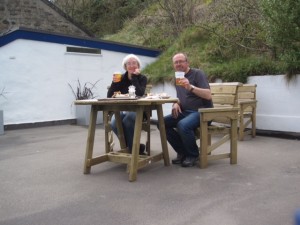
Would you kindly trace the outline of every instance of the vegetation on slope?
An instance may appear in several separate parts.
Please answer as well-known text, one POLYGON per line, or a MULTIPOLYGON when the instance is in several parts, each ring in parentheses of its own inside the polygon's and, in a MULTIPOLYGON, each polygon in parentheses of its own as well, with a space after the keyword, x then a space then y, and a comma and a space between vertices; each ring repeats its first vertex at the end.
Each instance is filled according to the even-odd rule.
MULTIPOLYGON (((282 2, 278 0, 264 0, 260 1, 254 0, 227 0, 202 3, 190 0, 192 7, 187 7, 179 1, 180 9, 185 12, 181 16, 177 7, 166 6, 161 3, 152 5, 133 20, 126 22, 123 30, 117 34, 104 37, 107 39, 129 43, 148 46, 161 49, 162 53, 158 61, 145 68, 143 72, 147 73, 152 83, 173 79, 173 72, 171 58, 175 52, 184 52, 188 54, 191 66, 203 69, 207 74, 211 81, 219 77, 224 81, 234 81, 247 82, 247 77, 253 75, 278 74, 287 73, 289 78, 300 72, 299 61, 299 32, 300 28, 299 21, 299 16, 296 12, 300 9, 300 4, 293 1, 282 2), (173 22, 170 13, 173 9, 173 15, 185 17, 189 16, 189 19, 180 19, 187 22, 179 26, 173 22), (285 19, 285 23, 281 21, 281 16, 288 17, 289 14, 291 19, 285 19), (285 29, 285 35, 278 31, 285 29), (292 24, 285 28, 283 24, 292 24), (277 24, 272 23, 276 18, 277 24), (293 34, 291 39, 289 32, 293 34), (286 43, 281 41, 286 39, 286 43)), ((169 0, 163 2, 173 2, 169 0)))
MULTIPOLYGON (((235 81, 246 82, 248 76, 270 74, 288 74, 287 79, 292 79, 294 75, 300 72, 300 1, 290 0, 167 0, 116 0, 112 6, 109 0, 82 0, 85 4, 89 2, 95 4, 88 9, 92 12, 94 8, 102 12, 105 5, 105 13, 94 13, 87 17, 92 19, 81 22, 94 29, 97 36, 104 39, 161 49, 162 53, 157 61, 145 68, 143 72, 149 76, 150 81, 154 83, 164 80, 169 80, 173 78, 173 73, 171 58, 176 52, 184 52, 188 54, 191 66, 203 69, 211 79, 220 78, 224 81, 235 81), (107 28, 115 26, 106 23, 111 12, 111 18, 119 20, 117 28, 123 28, 117 33, 107 28), (120 18, 114 13, 119 12, 120 18)), ((71 0, 55 0, 67 2, 71 0)), ((79 14, 83 11, 77 10, 79 14)), ((76 18, 86 18, 80 16, 76 18)))

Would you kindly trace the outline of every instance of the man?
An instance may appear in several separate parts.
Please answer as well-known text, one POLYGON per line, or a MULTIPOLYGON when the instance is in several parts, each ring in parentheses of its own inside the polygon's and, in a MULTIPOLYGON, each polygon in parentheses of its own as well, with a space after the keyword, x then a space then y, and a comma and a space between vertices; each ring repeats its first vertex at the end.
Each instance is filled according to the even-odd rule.
POLYGON ((184 167, 190 167, 194 166, 199 157, 199 152, 194 131, 200 124, 200 114, 198 111, 199 108, 209 108, 213 107, 211 93, 208 81, 206 76, 202 70, 190 68, 187 56, 183 53, 176 53, 172 59, 175 71, 181 71, 185 73, 184 78, 181 78, 180 85, 176 85, 176 90, 179 101, 172 106, 172 113, 164 117, 167 139, 170 144, 177 153, 177 158, 172 160, 172 164, 180 164, 184 167))

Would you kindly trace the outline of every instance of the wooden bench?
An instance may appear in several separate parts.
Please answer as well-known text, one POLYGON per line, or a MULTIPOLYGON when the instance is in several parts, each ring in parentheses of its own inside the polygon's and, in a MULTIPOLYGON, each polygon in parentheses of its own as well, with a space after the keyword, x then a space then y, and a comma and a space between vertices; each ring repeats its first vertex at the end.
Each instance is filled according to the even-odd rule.
POLYGON ((238 88, 243 84, 236 82, 230 82, 228 83, 210 83, 210 85, 214 107, 215 108, 211 108, 199 109, 200 115, 200 126, 197 130, 197 134, 200 139, 200 168, 206 168, 209 160, 216 160, 220 159, 229 158, 231 164, 237 164, 237 146, 238 132, 237 128, 238 118, 238 88), (229 152, 225 153, 220 153, 212 152, 220 146, 228 141, 230 141, 229 152), (212 140, 212 136, 216 136, 218 136, 212 140))
MULTIPOLYGON (((104 111, 103 114, 103 119, 105 134, 105 146, 107 150, 109 151, 105 153, 112 152, 113 152, 114 144, 113 133, 114 135, 111 125, 111 119, 114 113, 115 112, 110 112, 104 111)), ((145 146, 146 144, 146 150, 148 155, 150 155, 150 123, 151 111, 148 111, 143 113, 147 116, 146 117, 142 124, 142 130, 146 132, 147 134, 146 141, 145 146)), ((123 140, 121 137, 120 142, 121 140, 120 146, 121 144, 121 151, 126 152, 128 152, 128 149, 126 148, 126 144, 121 141, 123 140)), ((148 84, 147 83, 145 91, 145 96, 147 93, 151 93, 152 85, 148 84)), ((109 88, 110 86, 106 87, 109 88)))
POLYGON ((238 93, 239 115, 239 139, 240 141, 244 140, 245 134, 251 134, 253 138, 256 136, 256 109, 257 105, 256 94, 256 84, 244 84, 238 88, 238 93), (250 129, 247 128, 250 126, 250 129))

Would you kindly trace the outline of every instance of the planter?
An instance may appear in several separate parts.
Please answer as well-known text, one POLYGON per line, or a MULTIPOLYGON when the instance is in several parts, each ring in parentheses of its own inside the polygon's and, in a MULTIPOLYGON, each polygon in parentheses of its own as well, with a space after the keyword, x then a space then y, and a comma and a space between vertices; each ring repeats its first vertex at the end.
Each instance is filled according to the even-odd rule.
MULTIPOLYGON (((90 117, 91 106, 89 105, 76 105, 75 108, 76 121, 77 125, 85 125, 85 126, 89 125, 90 117)), ((98 112, 96 124, 102 124, 103 122, 103 116, 102 112, 98 112)))
POLYGON ((3 110, 0 110, 0 135, 3 135, 4 133, 4 117, 3 110))

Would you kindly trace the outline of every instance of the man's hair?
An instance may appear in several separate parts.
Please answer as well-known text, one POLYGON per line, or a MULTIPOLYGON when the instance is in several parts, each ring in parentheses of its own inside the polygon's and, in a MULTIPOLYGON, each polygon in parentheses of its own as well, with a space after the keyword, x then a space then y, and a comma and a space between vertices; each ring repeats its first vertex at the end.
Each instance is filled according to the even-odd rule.
POLYGON ((188 63, 188 58, 186 53, 180 52, 176 53, 172 58, 173 61, 174 56, 179 55, 183 55, 188 63))

